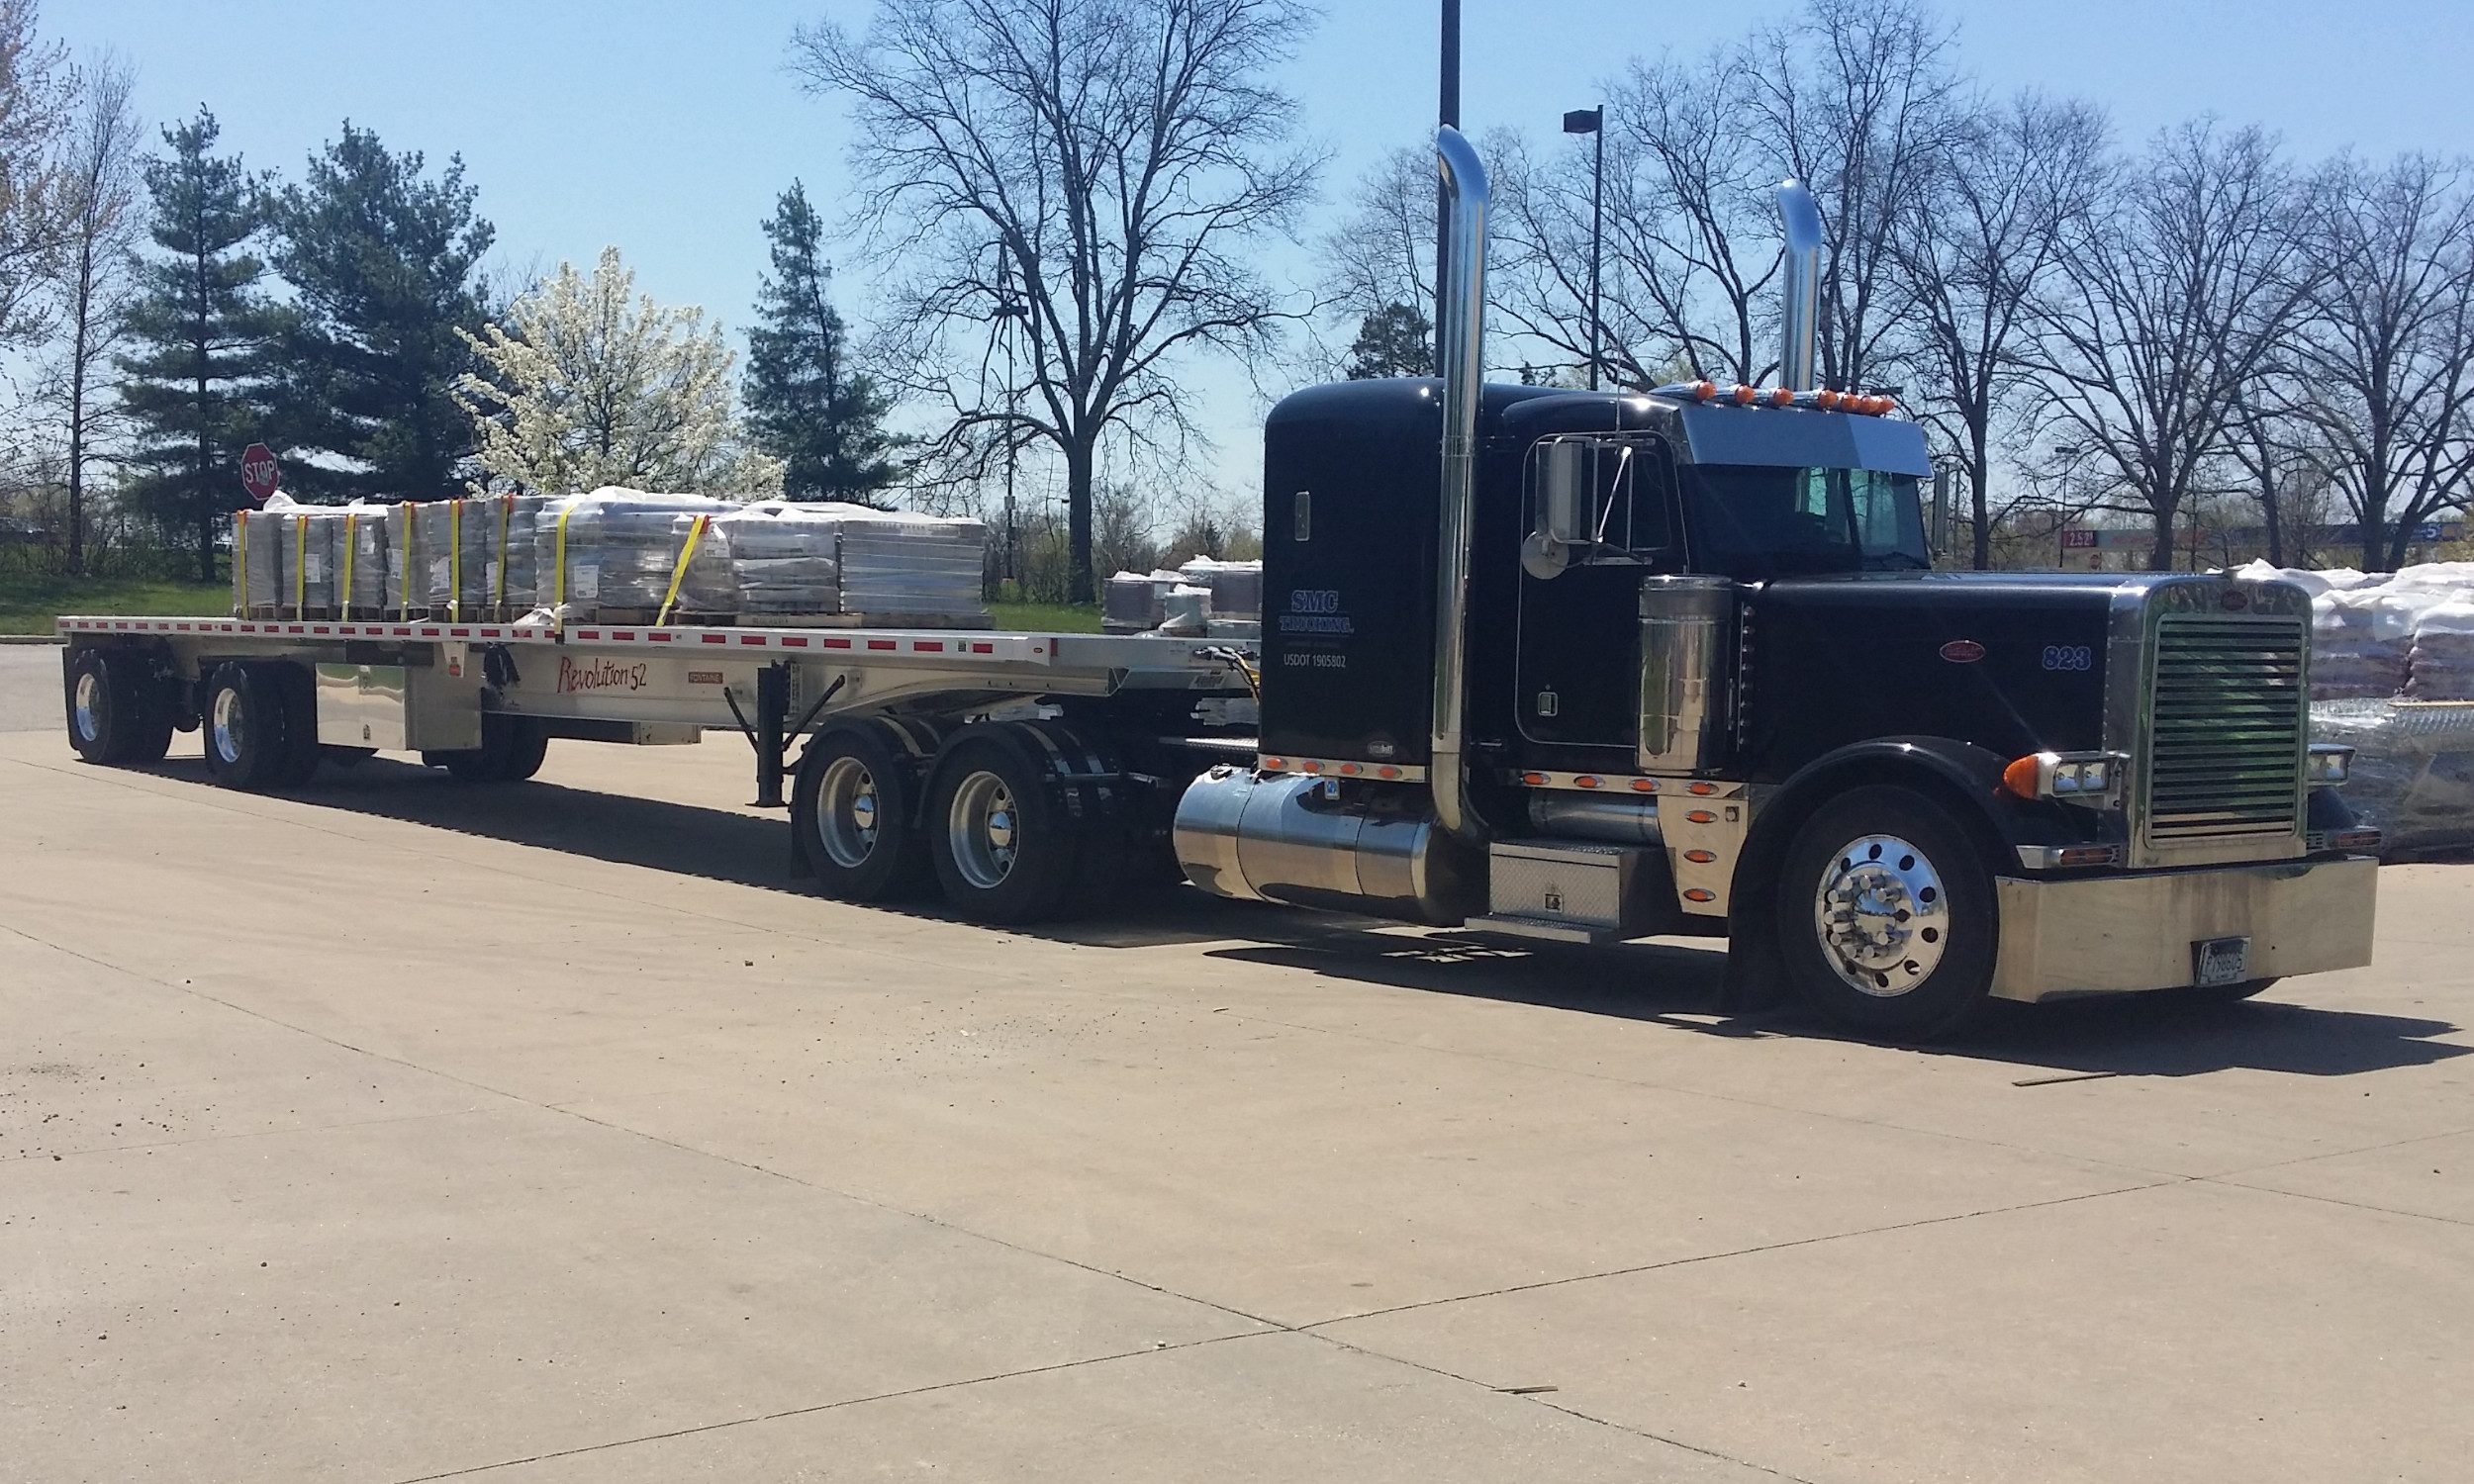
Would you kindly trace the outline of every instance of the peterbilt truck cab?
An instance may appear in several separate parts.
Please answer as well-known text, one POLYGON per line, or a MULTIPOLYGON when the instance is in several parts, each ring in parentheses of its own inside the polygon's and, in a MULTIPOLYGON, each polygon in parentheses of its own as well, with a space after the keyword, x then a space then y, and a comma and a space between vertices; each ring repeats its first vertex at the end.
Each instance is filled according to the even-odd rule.
POLYGON ((1526 939, 1588 942, 1686 932, 1729 939, 1731 993, 1748 1000, 1782 988, 1856 1029, 1911 1037, 1947 1031, 1988 1000, 2157 990, 2244 996, 2281 976, 2368 963, 2376 865, 2337 792, 2346 755, 2308 744, 2309 601, 2295 586, 2211 575, 2026 575, 1933 572, 1918 489, 1931 470, 1924 432, 1878 398, 1809 387, 1811 241, 1792 192, 1783 386, 1684 383, 1643 392, 1580 392, 1480 382, 1484 173, 1467 143, 1447 130, 1438 144, 1454 215, 1440 378, 1362 381, 1306 389, 1276 406, 1265 428, 1265 601, 1259 756, 1209 770, 1182 795, 1175 843, 1190 880, 1219 894, 1352 908, 1526 939))

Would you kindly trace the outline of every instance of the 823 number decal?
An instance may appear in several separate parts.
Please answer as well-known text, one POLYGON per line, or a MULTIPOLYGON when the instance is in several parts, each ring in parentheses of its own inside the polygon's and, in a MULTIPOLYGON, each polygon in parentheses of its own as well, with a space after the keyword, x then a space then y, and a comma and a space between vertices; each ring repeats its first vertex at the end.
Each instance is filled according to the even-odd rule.
POLYGON ((2090 646, 2053 645, 2045 647, 2042 653, 2042 668, 2046 671, 2087 671, 2093 669, 2093 652, 2090 646))

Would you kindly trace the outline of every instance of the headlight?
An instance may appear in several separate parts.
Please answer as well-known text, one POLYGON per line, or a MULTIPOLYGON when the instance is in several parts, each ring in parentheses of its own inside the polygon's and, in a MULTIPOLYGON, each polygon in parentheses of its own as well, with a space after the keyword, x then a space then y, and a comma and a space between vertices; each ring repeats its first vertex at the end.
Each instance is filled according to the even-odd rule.
POLYGON ((2028 799, 2051 799, 2100 807, 2111 804, 2120 786, 2122 758, 2110 753, 2065 753, 2044 752, 2021 757, 2007 766, 2003 774, 2003 787, 2016 795, 2028 799))
POLYGON ((2306 771, 2307 783, 2312 787, 2332 787, 2347 783, 2355 750, 2351 747, 2337 744, 2311 744, 2308 753, 2306 771))

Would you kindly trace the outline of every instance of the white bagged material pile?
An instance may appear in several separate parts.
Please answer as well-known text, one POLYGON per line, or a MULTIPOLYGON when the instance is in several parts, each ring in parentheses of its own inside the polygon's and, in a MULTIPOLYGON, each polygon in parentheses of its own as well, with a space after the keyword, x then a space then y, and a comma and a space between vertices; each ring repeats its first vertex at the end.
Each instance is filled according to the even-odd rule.
POLYGON ((1103 588, 1102 630, 1113 633, 1138 633, 1158 628, 1165 620, 1167 596, 1183 581, 1179 572, 1156 570, 1148 574, 1121 571, 1111 576, 1103 588))
POLYGON ((2322 572, 2279 569, 2257 560, 2233 574, 2247 580, 2283 579, 2313 593, 2312 693, 2314 700, 2382 699, 2403 695, 2419 699, 2469 699, 2474 694, 2474 629, 2469 628, 2468 604, 2474 602, 2474 563, 2430 563, 2389 574, 2337 569, 2322 572))
POLYGON ((722 516, 738 508, 728 502, 698 495, 650 493, 606 486, 588 494, 546 499, 534 514, 534 600, 563 619, 590 618, 607 608, 658 609, 664 604, 689 537, 697 532, 699 517, 722 516))
POLYGON ((2349 745, 2357 750, 2342 795, 2357 817, 2383 831, 2382 855, 2415 855, 2474 848, 2474 703, 2423 703, 2354 699, 2318 702, 2312 706, 2312 740, 2349 745))
POLYGON ((1102 629, 1112 633, 1171 631, 1181 634, 1204 632, 1232 637, 1250 637, 1244 625, 1260 623, 1264 588, 1261 561, 1223 561, 1198 556, 1175 570, 1159 569, 1146 575, 1122 571, 1109 578, 1103 592, 1102 629))
POLYGON ((2452 598, 2422 609, 2415 624, 2412 645, 2408 659, 2405 695, 2420 700, 2474 700, 2474 596, 2452 598))

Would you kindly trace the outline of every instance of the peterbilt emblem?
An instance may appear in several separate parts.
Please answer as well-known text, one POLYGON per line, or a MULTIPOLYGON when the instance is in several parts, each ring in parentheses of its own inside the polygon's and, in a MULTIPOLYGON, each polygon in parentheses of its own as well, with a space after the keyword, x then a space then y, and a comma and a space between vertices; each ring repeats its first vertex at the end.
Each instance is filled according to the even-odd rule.
POLYGON ((1946 661, 1956 664, 1965 664, 1977 662, 1985 656, 1985 647, 1977 641, 1962 638, 1949 641, 1940 647, 1939 654, 1946 661))

